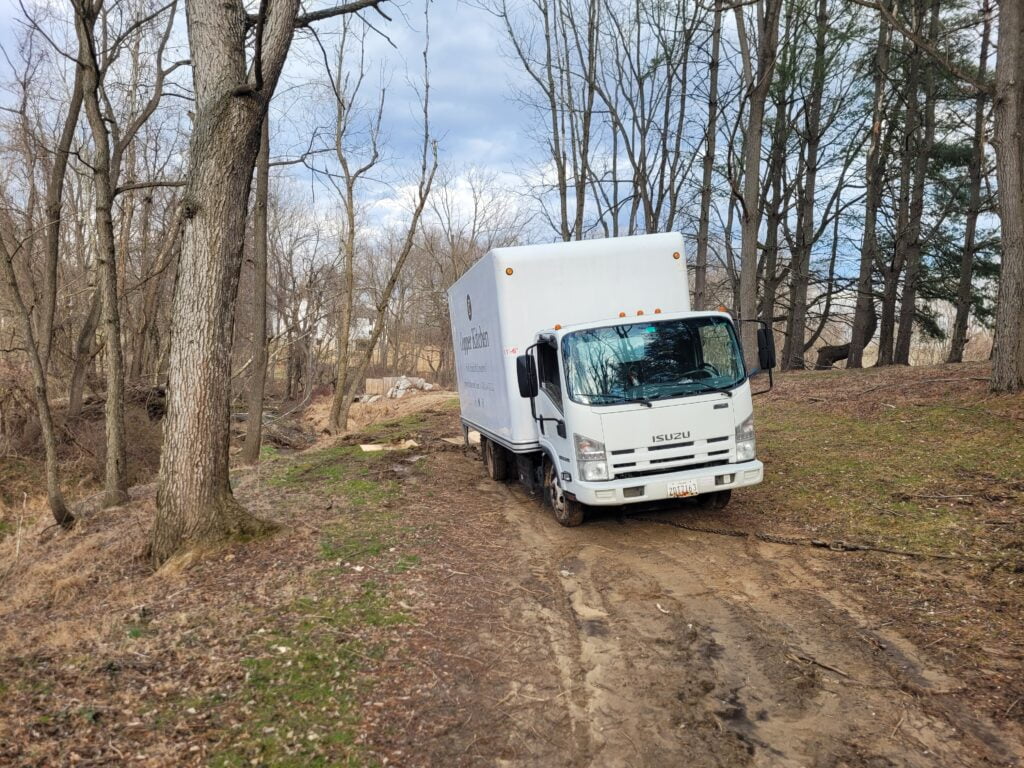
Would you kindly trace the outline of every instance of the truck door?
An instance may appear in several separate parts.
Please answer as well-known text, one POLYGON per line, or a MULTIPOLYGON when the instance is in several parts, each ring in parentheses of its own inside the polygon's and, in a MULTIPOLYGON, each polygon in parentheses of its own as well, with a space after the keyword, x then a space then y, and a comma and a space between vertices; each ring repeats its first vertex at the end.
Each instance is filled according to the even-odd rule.
POLYGON ((571 471, 571 436, 568 432, 564 419, 563 388, 557 348, 547 343, 539 343, 536 348, 539 386, 539 394, 536 400, 537 415, 544 418, 540 423, 542 431, 540 438, 541 445, 549 448, 554 455, 558 457, 558 471, 571 471))

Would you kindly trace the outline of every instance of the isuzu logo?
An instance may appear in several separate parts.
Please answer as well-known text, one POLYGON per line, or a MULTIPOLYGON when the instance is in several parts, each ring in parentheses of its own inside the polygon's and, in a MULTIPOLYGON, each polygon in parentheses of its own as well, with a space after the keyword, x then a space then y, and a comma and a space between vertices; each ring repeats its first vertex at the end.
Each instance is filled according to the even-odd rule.
POLYGON ((691 433, 688 431, 681 431, 679 432, 658 434, 652 436, 652 442, 656 443, 671 442, 679 440, 684 440, 689 438, 691 433))
POLYGON ((472 320, 472 305, 470 296, 467 293, 466 302, 466 306, 467 316, 469 320, 472 320))

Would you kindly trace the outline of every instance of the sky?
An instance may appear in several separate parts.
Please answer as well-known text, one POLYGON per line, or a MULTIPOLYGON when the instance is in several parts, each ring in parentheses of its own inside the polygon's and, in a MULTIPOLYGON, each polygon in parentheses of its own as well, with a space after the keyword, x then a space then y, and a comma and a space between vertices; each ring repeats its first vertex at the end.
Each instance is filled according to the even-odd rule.
MULTIPOLYGON (((501 173, 510 173, 526 162, 533 149, 525 134, 528 117, 512 97, 514 85, 522 84, 522 74, 502 51, 502 34, 496 18, 480 7, 456 0, 434 0, 430 4, 430 70, 432 134, 438 138, 441 163, 456 169, 472 165, 485 166, 501 173)), ((421 120, 417 93, 412 84, 421 84, 424 35, 424 7, 420 0, 402 0, 381 6, 391 18, 390 22, 369 10, 362 14, 389 39, 370 31, 367 38, 367 55, 373 69, 382 68, 389 85, 383 125, 391 160, 400 165, 416 161, 421 120)), ((309 79, 326 83, 323 54, 309 33, 298 32, 272 108, 277 146, 272 154, 285 155, 308 144, 311 123, 309 79)), ((0 0, 0 45, 11 49, 22 17, 18 0, 0 0)), ((338 38, 339 20, 329 20, 316 25, 320 40, 330 55, 338 38)), ((179 13, 178 43, 184 49, 184 15, 179 13)), ((9 79, 8 64, 0 58, 0 79, 9 79)), ((309 10, 327 6, 327 1, 305 3, 309 10)), ((61 0, 48 0, 45 4, 61 7, 61 0)))

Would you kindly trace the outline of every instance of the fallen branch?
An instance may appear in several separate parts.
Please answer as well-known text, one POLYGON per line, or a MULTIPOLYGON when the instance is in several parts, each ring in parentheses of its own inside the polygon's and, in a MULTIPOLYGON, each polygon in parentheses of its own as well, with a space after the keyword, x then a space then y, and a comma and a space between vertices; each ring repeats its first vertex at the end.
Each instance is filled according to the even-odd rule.
POLYGON ((798 662, 805 662, 810 663, 849 679, 852 677, 849 674, 838 668, 820 661, 814 657, 790 651, 786 657, 798 662))

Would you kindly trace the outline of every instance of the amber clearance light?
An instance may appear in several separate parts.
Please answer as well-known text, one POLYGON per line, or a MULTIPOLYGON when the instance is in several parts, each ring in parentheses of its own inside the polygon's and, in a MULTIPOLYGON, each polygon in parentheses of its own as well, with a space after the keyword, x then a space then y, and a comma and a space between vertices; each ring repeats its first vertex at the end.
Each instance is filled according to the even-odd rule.
POLYGON ((513 269, 510 267, 505 270, 506 275, 511 276, 513 273, 513 269))

